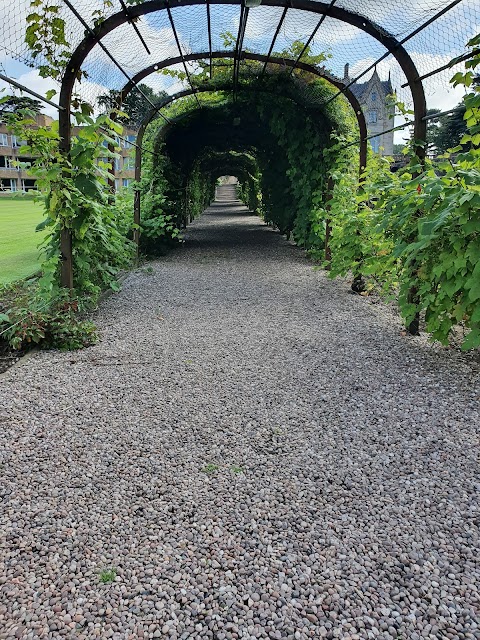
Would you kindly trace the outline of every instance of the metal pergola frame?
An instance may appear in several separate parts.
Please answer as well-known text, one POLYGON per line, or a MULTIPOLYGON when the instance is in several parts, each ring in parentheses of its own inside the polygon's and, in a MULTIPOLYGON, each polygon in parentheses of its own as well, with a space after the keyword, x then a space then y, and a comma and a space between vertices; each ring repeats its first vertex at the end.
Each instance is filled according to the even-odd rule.
MULTIPOLYGON (((369 34, 387 49, 386 55, 393 55, 407 78, 412 95, 416 116, 417 113, 415 139, 424 139, 426 128, 421 121, 426 112, 426 101, 422 83, 417 81, 419 75, 414 63, 400 41, 365 17, 336 6, 332 2, 328 3, 311 0, 296 0, 294 9, 309 12, 322 16, 326 15, 352 25, 369 34)), ((148 0, 142 4, 132 5, 127 16, 122 12, 112 15, 101 24, 95 34, 88 33, 84 40, 78 46, 72 56, 63 79, 59 103, 63 106, 69 105, 72 98, 73 87, 77 74, 90 51, 111 31, 132 19, 157 11, 165 10, 168 5, 168 0, 148 0)), ((64 122, 65 118, 61 118, 60 127, 65 151, 69 149, 69 137, 68 126, 64 122)), ((263 0, 262 5, 286 8, 290 7, 290 0, 263 0)), ((244 0, 209 0, 209 6, 226 4, 244 6, 244 0)), ((204 0, 178 0, 176 7, 204 4, 204 0)), ((245 26, 245 20, 240 20, 239 33, 245 26)), ((451 6, 457 4, 462 0, 456 0, 451 6)), ((417 152, 422 156, 422 149, 417 152)))
MULTIPOLYGON (((135 159, 135 182, 141 181, 143 138, 147 127, 163 107, 181 98, 201 92, 212 92, 232 89, 232 84, 225 83, 224 85, 214 86, 205 85, 181 91, 160 101, 146 116, 142 122, 138 132, 135 159)), ((365 117, 356 96, 348 89, 345 93, 345 97, 349 102, 355 114, 360 132, 359 149, 359 176, 363 173, 366 166, 367 156, 367 127, 365 117)), ((126 84, 121 91, 121 95, 126 96, 131 89, 134 82, 140 82, 146 77, 162 69, 179 63, 180 58, 171 58, 151 65, 135 75, 131 82, 126 84)), ((343 82, 324 71, 305 63, 297 63, 297 68, 324 79, 337 88, 343 87, 343 82)), ((241 58, 249 60, 279 65, 282 67, 294 65, 296 61, 245 52, 241 58)), ((140 192, 136 189, 134 200, 134 225, 139 225, 141 221, 140 212, 140 192)), ((212 59, 219 59, 232 58, 232 51, 225 51, 221 52, 212 52, 212 59)), ((186 55, 185 60, 198 60, 207 58, 207 52, 186 55)), ((139 237, 138 232, 135 230, 134 239, 138 247, 139 237)), ((262 86, 255 86, 251 90, 262 91, 262 86)))
MULTIPOLYGON (((288 11, 298 10, 320 16, 318 22, 296 60, 281 59, 282 66, 291 68, 291 74, 296 69, 303 69, 332 80, 313 66, 302 63, 301 59, 326 18, 329 17, 351 25, 366 33, 379 42, 387 51, 358 76, 347 83, 337 82, 338 92, 323 104, 328 104, 341 95, 345 96, 353 106, 350 87, 389 55, 393 56, 407 79, 406 86, 410 88, 414 105, 413 134, 415 140, 426 140, 426 102, 422 79, 431 76, 434 72, 420 76, 412 59, 403 45, 463 0, 455 0, 400 40, 366 17, 336 5, 336 0, 325 2, 314 0, 295 0, 294 6, 291 0, 262 0, 262 6, 283 8, 282 14, 266 56, 255 55, 242 49, 249 9, 244 0, 177 0, 174 8, 206 4, 209 51, 196 54, 183 54, 171 14, 169 0, 150 0, 126 7, 122 0, 122 11, 108 17, 93 31, 85 22, 68 0, 63 0, 87 29, 85 37, 72 54, 62 81, 59 104, 59 129, 62 151, 68 154, 71 140, 70 114, 74 83, 89 53, 98 44, 122 72, 128 81, 120 93, 120 103, 133 88, 142 93, 138 86, 139 80, 154 71, 143 70, 130 78, 103 44, 102 39, 118 27, 126 23, 131 24, 143 45, 148 48, 135 22, 140 17, 155 12, 166 10, 175 36, 180 57, 155 64, 155 70, 174 64, 183 63, 190 86, 190 91, 180 93, 184 95, 195 95, 199 106, 197 93, 206 90, 219 90, 195 87, 190 76, 186 63, 191 60, 209 59, 210 79, 213 74, 213 59, 221 57, 233 58, 233 94, 237 94, 241 59, 253 59, 264 63, 261 75, 265 74, 268 64, 280 64, 280 59, 272 57, 276 41, 288 11), (228 52, 212 51, 211 8, 215 5, 240 5, 240 18, 235 50, 228 52)), ((65 237, 62 243, 63 264, 62 273, 62 284, 70 287, 74 284, 71 270, 71 242, 65 237)), ((365 167, 367 142, 366 127, 360 105, 354 107, 359 124, 361 156, 361 167, 365 167)), ((159 113, 165 119, 160 107, 144 96, 152 109, 151 113, 159 113)), ((421 162, 425 156, 425 149, 420 144, 415 150, 421 162)), ((141 143, 137 148, 137 153, 141 153, 141 143)))

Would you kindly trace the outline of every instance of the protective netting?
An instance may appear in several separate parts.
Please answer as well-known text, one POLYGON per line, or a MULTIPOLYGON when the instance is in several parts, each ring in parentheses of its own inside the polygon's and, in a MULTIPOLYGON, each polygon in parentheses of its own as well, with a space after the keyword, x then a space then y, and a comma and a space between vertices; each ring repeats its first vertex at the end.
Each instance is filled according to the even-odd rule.
MULTIPOLYGON (((238 88, 239 92, 246 90, 250 92, 261 92, 274 93, 281 83, 282 95, 291 99, 301 106, 311 111, 321 110, 326 100, 326 92, 320 86, 310 80, 314 77, 307 73, 302 76, 290 74, 290 68, 279 65, 269 65, 264 71, 263 62, 249 59, 242 64, 242 71, 239 75, 238 82, 238 88), (266 78, 277 77, 274 84, 265 82, 261 76, 263 72, 266 78)), ((234 66, 233 59, 219 60, 215 68, 214 79, 204 84, 195 84, 196 88, 207 87, 212 91, 227 92, 234 89, 234 66)), ((178 81, 167 93, 172 95, 186 88, 184 83, 178 81)), ((202 104, 203 92, 199 91, 195 95, 202 104)), ((208 66, 209 61, 207 57, 197 63, 208 66)), ((158 103, 168 102, 168 98, 166 97, 158 103)))
MULTIPOLYGON (((400 3, 393 3, 388 0, 336 0, 327 16, 303 9, 289 8, 278 31, 273 48, 273 55, 295 59, 299 44, 310 40, 310 56, 326 55, 324 65, 335 77, 344 78, 345 65, 349 64, 349 77, 353 79, 381 58, 387 51, 382 43, 361 29, 341 20, 338 11, 344 10, 365 18, 401 41, 405 39, 404 47, 412 58, 421 76, 432 72, 464 53, 467 40, 480 30, 480 3, 476 0, 461 0, 455 3, 444 0, 404 0, 400 3), (408 37, 417 29, 436 16, 435 20, 416 35, 408 37), (312 34, 321 18, 322 24, 311 40, 312 34)), ((105 36, 101 41, 117 63, 117 67, 100 46, 96 45, 86 58, 83 66, 86 76, 81 83, 76 83, 75 91, 84 99, 95 105, 99 96, 111 90, 119 91, 127 81, 148 66, 173 58, 178 60, 172 68, 183 72, 184 66, 179 57, 190 54, 208 54, 210 45, 213 51, 235 50, 239 29, 241 10, 240 4, 203 4, 172 5, 171 15, 180 45, 179 50, 168 12, 164 9, 151 12, 138 18, 135 23, 147 46, 142 44, 131 23, 126 22, 105 36), (208 7, 210 11, 210 39, 208 24, 208 7)), ((45 61, 41 53, 34 59, 25 41, 28 14, 32 12, 29 0, 13 0, 0 6, 1 33, 0 46, 0 64, 7 76, 21 78, 29 75, 23 65, 38 69, 45 61)), ((243 42, 243 50, 266 55, 270 48, 284 11, 282 6, 260 6, 249 10, 243 42)), ((423 81, 430 106, 449 107, 462 96, 450 89, 449 80, 456 71, 465 68, 460 62, 456 67, 434 74, 423 81)), ((390 54, 375 67, 383 81, 389 78, 400 99, 410 106, 412 100, 405 75, 394 56, 390 54)), ((120 0, 105 3, 100 0, 74 0, 74 8, 92 29, 100 13, 105 18, 123 11, 120 0)), ((79 45, 86 34, 86 28, 64 0, 50 0, 50 5, 59 5, 59 15, 65 22, 65 33, 71 52, 79 45)), ((171 94, 188 85, 188 78, 179 79, 163 73, 155 73, 142 80, 157 93, 164 92, 171 94)), ((43 86, 34 72, 29 72, 37 90, 43 86)), ((187 62, 188 73, 196 73, 198 62, 187 62)), ((372 75, 370 70, 358 82, 365 82, 372 75)), ((326 8, 331 3, 311 3, 326 8)), ((239 64, 243 74, 245 64, 239 64)))

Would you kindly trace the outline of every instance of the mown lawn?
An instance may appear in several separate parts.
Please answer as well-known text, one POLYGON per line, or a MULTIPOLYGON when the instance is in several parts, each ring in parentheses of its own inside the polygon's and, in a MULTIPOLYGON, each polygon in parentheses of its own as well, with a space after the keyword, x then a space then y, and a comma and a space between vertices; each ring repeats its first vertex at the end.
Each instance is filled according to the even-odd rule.
POLYGON ((0 198, 0 285, 31 275, 37 271, 39 266, 39 255, 38 244, 42 239, 43 233, 35 231, 36 225, 44 219, 42 208, 32 200, 20 197, 0 198))

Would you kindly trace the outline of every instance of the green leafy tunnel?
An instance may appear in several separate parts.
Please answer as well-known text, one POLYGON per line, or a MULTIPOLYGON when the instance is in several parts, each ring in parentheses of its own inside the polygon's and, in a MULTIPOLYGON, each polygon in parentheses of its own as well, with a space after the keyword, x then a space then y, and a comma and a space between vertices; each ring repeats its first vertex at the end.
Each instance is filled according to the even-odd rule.
POLYGON ((309 248, 324 243, 324 233, 319 233, 316 211, 325 200, 333 150, 339 142, 354 135, 355 123, 351 107, 339 100, 331 110, 317 105, 325 102, 334 91, 321 77, 302 82, 301 103, 298 89, 299 81, 284 74, 276 74, 262 83, 262 91, 255 90, 255 85, 250 83, 247 89, 236 92, 213 91, 208 102, 203 95, 201 109, 193 99, 176 107, 180 112, 167 123, 156 120, 150 126, 150 136, 154 154, 144 159, 142 190, 142 204, 143 248, 149 251, 155 250, 155 242, 171 240, 173 235, 193 217, 200 214, 213 197, 216 180, 221 175, 235 175, 239 180, 242 197, 251 210, 259 214, 283 233, 292 234, 298 244, 309 248))

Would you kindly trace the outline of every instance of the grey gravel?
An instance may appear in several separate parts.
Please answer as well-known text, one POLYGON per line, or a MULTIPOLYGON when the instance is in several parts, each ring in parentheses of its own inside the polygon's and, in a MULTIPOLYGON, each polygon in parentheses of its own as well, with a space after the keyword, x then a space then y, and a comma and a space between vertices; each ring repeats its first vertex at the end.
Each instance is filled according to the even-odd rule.
POLYGON ((75 353, 39 352, 0 376, 1 492, 3 504, 0 526, 0 638, 135 639, 139 638, 292 639, 324 638, 404 640, 480 638, 479 603, 479 397, 478 366, 473 358, 429 345, 424 338, 402 337, 400 321, 388 306, 350 293, 347 281, 332 281, 306 261, 303 253, 237 204, 222 203, 212 207, 188 229, 186 244, 168 256, 128 276, 120 293, 105 300, 95 317, 103 338, 97 346, 75 353))

